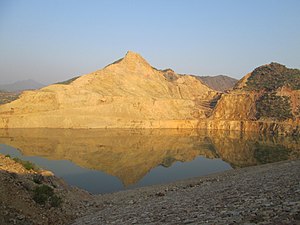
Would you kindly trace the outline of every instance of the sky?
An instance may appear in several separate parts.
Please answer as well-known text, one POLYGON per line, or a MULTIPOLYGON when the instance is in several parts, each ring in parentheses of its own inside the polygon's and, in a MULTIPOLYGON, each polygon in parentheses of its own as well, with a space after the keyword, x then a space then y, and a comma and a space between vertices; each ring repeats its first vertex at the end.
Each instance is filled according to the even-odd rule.
POLYGON ((277 62, 292 68, 300 68, 300 0, 294 0, 43 0, 0 0, 0 85, 26 79, 33 79, 44 84, 48 84, 66 80, 73 77, 86 74, 102 68, 108 64, 124 56, 128 50, 138 52, 153 66, 160 69, 171 68, 178 73, 201 75, 216 75, 223 74, 239 79, 258 66, 272 62, 277 62))

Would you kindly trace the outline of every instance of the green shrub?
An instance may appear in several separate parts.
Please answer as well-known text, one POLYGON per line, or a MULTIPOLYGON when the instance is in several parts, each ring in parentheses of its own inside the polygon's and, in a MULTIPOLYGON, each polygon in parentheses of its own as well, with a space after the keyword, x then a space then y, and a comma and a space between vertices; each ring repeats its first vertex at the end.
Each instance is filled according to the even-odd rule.
POLYGON ((8 154, 6 155, 5 156, 5 157, 10 158, 12 157, 8 154))
POLYGON ((290 88, 294 90, 299 90, 300 88, 300 70, 296 69, 291 69, 287 68, 283 65, 281 65, 277 63, 270 63, 272 64, 262 66, 255 69, 250 76, 247 81, 247 86, 244 88, 247 90, 259 90, 263 89, 267 91, 273 91, 281 87, 285 86, 290 88))
POLYGON ((60 207, 62 203, 62 199, 56 195, 53 195, 50 199, 50 205, 53 207, 60 207))
POLYGON ((42 184, 42 175, 35 175, 33 178, 33 182, 37 184, 42 184))
POLYGON ((61 205, 62 201, 62 199, 56 195, 55 194, 53 188, 47 185, 43 185, 36 187, 33 192, 33 199, 37 204, 45 205, 48 201, 52 207, 58 207, 61 205))
POLYGON ((52 188, 46 185, 41 185, 43 186, 39 186, 34 189, 34 193, 33 198, 35 202, 39 204, 43 204, 44 205, 49 199, 49 198, 53 196, 54 192, 52 188))
POLYGON ((34 171, 38 170, 38 167, 33 163, 29 161, 25 161, 18 158, 13 158, 14 161, 21 164, 26 170, 36 170, 34 171))
POLYGON ((290 98, 286 96, 278 96, 273 93, 265 93, 265 94, 261 96, 261 98, 256 101, 256 105, 257 113, 256 115, 257 119, 264 118, 270 118, 274 119, 283 120, 293 117, 290 102, 290 98))

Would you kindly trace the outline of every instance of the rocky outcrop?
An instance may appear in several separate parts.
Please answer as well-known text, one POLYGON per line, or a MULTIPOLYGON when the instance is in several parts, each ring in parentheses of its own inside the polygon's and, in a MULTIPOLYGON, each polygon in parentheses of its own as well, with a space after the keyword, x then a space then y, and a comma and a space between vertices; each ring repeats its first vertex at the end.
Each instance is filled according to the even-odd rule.
POLYGON ((171 79, 167 76, 165 71, 158 70, 149 65, 140 55, 129 51, 124 58, 115 62, 102 69, 66 82, 61 83, 48 86, 36 91, 28 91, 23 93, 20 98, 8 104, 0 106, 0 128, 34 128, 38 127, 51 128, 195 128, 199 119, 207 117, 212 109, 196 102, 208 102, 216 96, 217 92, 211 89, 195 78, 190 76, 182 76, 175 74, 175 79, 171 79))
POLYGON ((275 63, 259 67, 247 75, 239 81, 233 90, 227 93, 223 94, 213 111, 209 119, 205 120, 199 120, 198 128, 209 129, 235 130, 244 131, 252 131, 266 133, 274 133, 290 135, 300 135, 300 70, 294 69, 289 69, 282 65, 275 63))
POLYGON ((95 202, 92 197, 88 192, 69 186, 62 180, 56 177, 49 171, 45 171, 29 169, 24 162, 17 158, 12 159, 8 156, 0 155, 0 224, 11 225, 15 224, 20 225, 37 225, 42 224, 47 225, 58 224, 68 224, 74 219, 90 210, 86 205, 87 201, 91 205, 95 202), (53 194, 50 196, 55 196, 56 204, 54 202, 50 203, 49 193, 53 194), (43 204, 42 199, 46 201, 43 204), (44 190, 43 192, 36 190, 44 190))

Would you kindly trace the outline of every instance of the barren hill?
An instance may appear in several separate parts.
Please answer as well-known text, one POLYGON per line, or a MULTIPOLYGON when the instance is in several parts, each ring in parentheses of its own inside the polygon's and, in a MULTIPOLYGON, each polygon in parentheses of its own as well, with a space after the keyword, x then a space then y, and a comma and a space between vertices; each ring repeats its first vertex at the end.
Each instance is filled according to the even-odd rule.
POLYGON ((150 65, 139 54, 129 51, 125 57, 97 71, 62 83, 51 85, 35 91, 26 91, 16 101, 0 106, 0 128, 31 128, 36 127, 59 128, 170 128, 195 128, 199 119, 206 118, 212 111, 211 103, 218 96, 217 92, 211 89, 192 76, 183 76, 173 73, 173 79, 169 79, 167 75, 168 71, 157 70, 150 65))
POLYGON ((208 86, 213 89, 219 91, 223 91, 228 90, 233 88, 238 81, 237 79, 227 76, 223 75, 219 75, 217 76, 195 76, 196 78, 201 80, 203 82, 208 86))

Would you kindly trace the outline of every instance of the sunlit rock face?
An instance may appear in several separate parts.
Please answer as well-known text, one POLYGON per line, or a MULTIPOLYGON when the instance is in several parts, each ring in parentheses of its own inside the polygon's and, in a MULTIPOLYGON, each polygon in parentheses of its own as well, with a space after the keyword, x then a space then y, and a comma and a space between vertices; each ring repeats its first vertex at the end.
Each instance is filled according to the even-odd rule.
POLYGON ((160 70, 156 69, 138 54, 129 51, 125 57, 95 72, 60 83, 48 86, 36 91, 26 91, 15 101, 0 105, 0 128, 136 128, 196 128, 212 130, 230 130, 289 135, 300 135, 300 70, 287 68, 277 63, 260 66, 240 80, 232 90, 221 94, 211 89, 193 76, 176 74, 172 69, 160 70))
POLYGON ((102 69, 66 82, 48 86, 36 91, 28 91, 24 93, 15 101, 0 106, 0 128, 106 128, 193 128, 197 126, 197 121, 208 116, 212 110, 209 104, 217 95, 217 93, 192 76, 183 76, 173 73, 171 80, 166 71, 156 69, 149 65, 138 53, 128 52, 125 57, 109 65, 102 69))
POLYGON ((290 69, 277 63, 272 63, 257 68, 239 81, 233 90, 222 95, 212 113, 210 119, 199 121, 199 128, 209 129, 228 130, 253 131, 263 133, 298 135, 300 134, 300 70, 296 69, 290 69))

